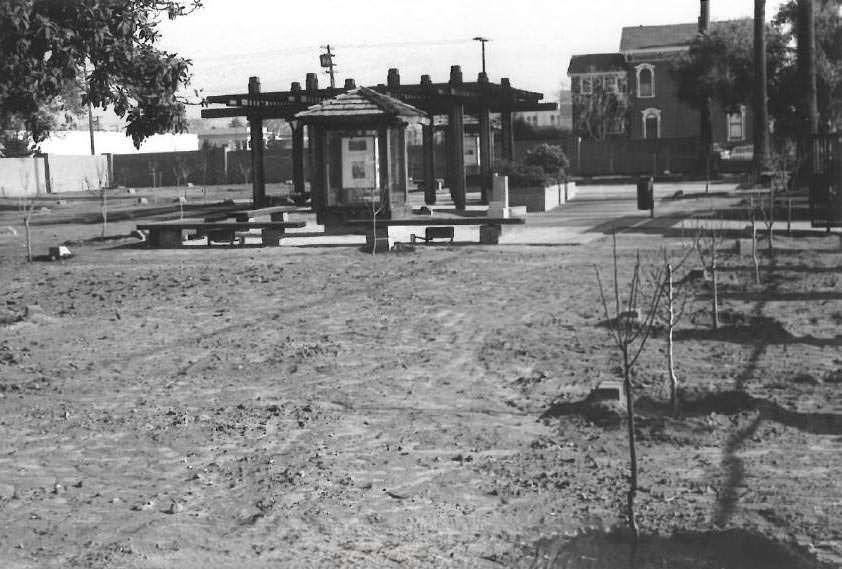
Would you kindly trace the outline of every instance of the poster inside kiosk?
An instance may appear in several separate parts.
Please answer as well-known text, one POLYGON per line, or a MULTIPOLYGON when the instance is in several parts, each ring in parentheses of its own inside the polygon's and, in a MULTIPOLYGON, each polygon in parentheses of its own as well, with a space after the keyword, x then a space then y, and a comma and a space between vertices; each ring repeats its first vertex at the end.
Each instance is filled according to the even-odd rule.
POLYGON ((376 136, 357 136, 353 137, 342 137, 342 184, 347 203, 379 202, 380 196, 376 190, 380 188, 378 142, 376 136))

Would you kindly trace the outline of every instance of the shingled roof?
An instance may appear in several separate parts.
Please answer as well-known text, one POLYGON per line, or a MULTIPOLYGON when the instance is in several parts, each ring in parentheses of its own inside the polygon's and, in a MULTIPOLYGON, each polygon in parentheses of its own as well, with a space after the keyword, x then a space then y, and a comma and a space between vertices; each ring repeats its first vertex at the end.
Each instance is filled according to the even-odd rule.
MULTIPOLYGON (((655 48, 678 47, 689 45, 698 34, 698 23, 685 23, 683 24, 626 27, 622 29, 620 48, 621 52, 655 48)), ((711 22, 711 31, 715 31, 719 27, 724 27, 744 20, 731 20, 727 21, 711 22)))
POLYGON ((297 114, 295 118, 306 119, 386 117, 393 118, 403 118, 421 120, 427 119, 426 113, 397 99, 365 87, 359 87, 338 95, 297 114))
POLYGON ((600 72, 622 71, 626 71, 626 64, 624 56, 619 53, 606 53, 602 54, 592 54, 576 55, 572 56, 570 62, 568 70, 568 74, 576 74, 600 72))

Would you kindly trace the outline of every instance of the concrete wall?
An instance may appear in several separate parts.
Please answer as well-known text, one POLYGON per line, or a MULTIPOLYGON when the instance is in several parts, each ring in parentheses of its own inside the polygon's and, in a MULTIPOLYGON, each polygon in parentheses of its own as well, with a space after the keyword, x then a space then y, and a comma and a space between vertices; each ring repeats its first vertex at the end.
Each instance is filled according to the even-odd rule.
POLYGON ((87 155, 81 156, 47 155, 49 171, 50 185, 49 189, 51 193, 94 190, 98 189, 101 184, 104 188, 110 185, 108 159, 107 155, 87 155))
POLYGON ((46 193, 46 181, 44 165, 44 159, 39 157, 27 157, 25 158, 0 158, 0 197, 20 197, 31 196, 41 193, 46 193))

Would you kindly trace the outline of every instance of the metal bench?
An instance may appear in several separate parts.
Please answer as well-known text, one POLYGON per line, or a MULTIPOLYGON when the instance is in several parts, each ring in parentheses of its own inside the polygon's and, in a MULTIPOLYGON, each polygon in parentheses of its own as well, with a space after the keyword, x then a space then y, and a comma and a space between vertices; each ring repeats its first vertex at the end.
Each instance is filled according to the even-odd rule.
POLYGON ((454 240, 454 226, 432 226, 425 228, 425 233, 423 237, 413 233, 410 237, 411 242, 414 243, 418 240, 422 240, 426 243, 430 243, 436 239, 448 239, 451 244, 454 240))

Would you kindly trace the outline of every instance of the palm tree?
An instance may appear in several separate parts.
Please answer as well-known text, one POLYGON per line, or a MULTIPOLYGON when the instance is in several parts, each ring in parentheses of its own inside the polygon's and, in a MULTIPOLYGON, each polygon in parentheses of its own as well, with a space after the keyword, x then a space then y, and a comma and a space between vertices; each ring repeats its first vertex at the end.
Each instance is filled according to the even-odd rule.
POLYGON ((768 120, 767 93, 766 35, 765 25, 765 0, 755 0, 754 21, 755 104, 754 123, 754 167, 756 181, 759 181, 760 175, 768 165, 769 159, 769 143, 768 120))

